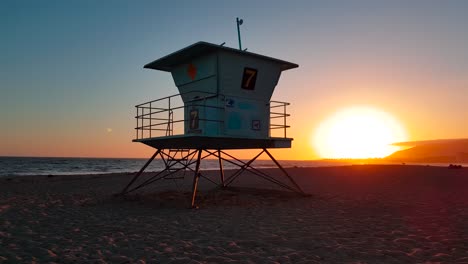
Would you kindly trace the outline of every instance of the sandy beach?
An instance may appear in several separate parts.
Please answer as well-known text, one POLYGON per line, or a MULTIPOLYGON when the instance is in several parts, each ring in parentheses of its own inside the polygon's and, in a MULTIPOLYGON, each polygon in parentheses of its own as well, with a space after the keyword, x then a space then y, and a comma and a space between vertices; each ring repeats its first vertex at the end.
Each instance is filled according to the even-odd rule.
MULTIPOLYGON (((198 198, 199 209, 187 209, 190 176, 176 185, 172 180, 162 181, 160 185, 142 189, 125 197, 113 197, 132 178, 131 174, 66 176, 37 176, 0 178, 0 263, 399 263, 468 263, 468 169, 451 169, 444 167, 392 165, 357 165, 338 167, 306 168, 289 168, 289 172, 310 196, 304 197, 275 189, 270 184, 248 174, 240 176, 234 185, 241 188, 209 191, 214 186, 202 178, 198 198), (258 190, 259 186, 271 190, 258 190)), ((279 170, 264 170, 273 175, 279 175, 279 170)), ((206 176, 216 178, 217 174, 207 171, 206 176)))

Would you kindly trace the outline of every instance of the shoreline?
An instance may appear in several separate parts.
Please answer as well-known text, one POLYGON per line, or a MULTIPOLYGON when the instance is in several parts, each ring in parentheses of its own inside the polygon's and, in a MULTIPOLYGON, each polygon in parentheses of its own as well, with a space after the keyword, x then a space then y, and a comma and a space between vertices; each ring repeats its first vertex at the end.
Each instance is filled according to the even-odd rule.
MULTIPOLYGON (((326 168, 335 167, 358 166, 376 165, 377 166, 408 166, 441 167, 445 168, 453 166, 461 166, 461 168, 468 168, 468 164, 462 163, 420 163, 391 162, 391 161, 379 163, 380 162, 360 163, 346 163, 343 161, 331 161, 331 163, 327 165, 303 166, 292 165, 286 166, 282 166, 286 169, 303 168, 326 168)), ((138 170, 131 172, 130 171, 108 172, 87 172, 83 173, 81 172, 59 173, 54 174, 52 173, 39 173, 41 174, 34 173, 20 174, 0 175, 0 180, 7 178, 22 177, 61 177, 82 176, 105 175, 128 174, 134 174, 138 172, 138 170)), ((261 169, 276 169, 276 166, 264 166, 255 167, 261 169)), ((204 168, 203 171, 218 171, 218 168, 204 168)), ((145 171, 145 173, 156 173, 161 170, 151 170, 149 171, 145 171)), ((235 170, 232 168, 225 168, 225 170, 235 170)), ((318 160, 316 160, 311 161, 312 162, 323 162, 318 160)), ((325 162, 330 162, 330 161, 326 160, 322 160, 325 162)), ((306 161, 297 161, 300 162, 308 162, 306 161)))

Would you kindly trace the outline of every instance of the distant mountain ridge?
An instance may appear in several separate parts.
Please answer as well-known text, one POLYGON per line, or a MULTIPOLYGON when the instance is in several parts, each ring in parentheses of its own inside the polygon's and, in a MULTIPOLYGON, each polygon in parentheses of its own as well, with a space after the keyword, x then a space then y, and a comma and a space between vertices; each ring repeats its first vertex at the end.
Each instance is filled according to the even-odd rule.
POLYGON ((444 163, 468 163, 468 139, 447 139, 443 140, 436 140, 420 141, 396 143, 393 145, 400 146, 414 146, 404 150, 398 151, 386 157, 385 160, 403 162, 421 162, 444 163))

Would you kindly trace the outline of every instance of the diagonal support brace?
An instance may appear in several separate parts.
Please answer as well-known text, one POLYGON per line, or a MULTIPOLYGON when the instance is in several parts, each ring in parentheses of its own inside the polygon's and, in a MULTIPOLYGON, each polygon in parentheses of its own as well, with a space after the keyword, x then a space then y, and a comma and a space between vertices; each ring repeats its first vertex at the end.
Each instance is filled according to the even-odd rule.
POLYGON ((139 178, 147 167, 155 158, 161 151, 161 149, 157 149, 157 150, 153 155, 145 164, 140 170, 134 177, 127 185, 122 191, 120 194, 121 195, 125 194, 130 186, 139 178))

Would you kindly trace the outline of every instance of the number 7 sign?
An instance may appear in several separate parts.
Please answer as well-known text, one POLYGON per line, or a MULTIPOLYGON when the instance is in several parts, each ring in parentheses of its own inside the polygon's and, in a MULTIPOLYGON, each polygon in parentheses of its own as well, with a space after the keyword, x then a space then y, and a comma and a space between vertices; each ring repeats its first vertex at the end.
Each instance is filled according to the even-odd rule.
POLYGON ((198 109, 192 109, 190 112, 190 121, 189 119, 190 124, 190 126, 189 124, 190 129, 198 129, 199 127, 199 113, 198 109))
POLYGON ((244 70, 242 79, 242 83, 241 87, 244 89, 250 90, 254 90, 255 88, 256 81, 257 75, 257 70, 252 68, 249 68, 245 67, 244 70))

